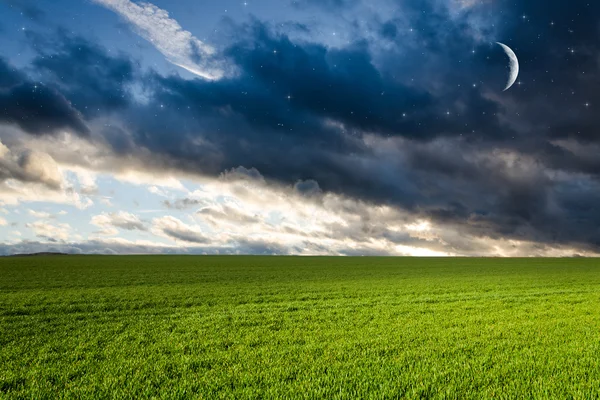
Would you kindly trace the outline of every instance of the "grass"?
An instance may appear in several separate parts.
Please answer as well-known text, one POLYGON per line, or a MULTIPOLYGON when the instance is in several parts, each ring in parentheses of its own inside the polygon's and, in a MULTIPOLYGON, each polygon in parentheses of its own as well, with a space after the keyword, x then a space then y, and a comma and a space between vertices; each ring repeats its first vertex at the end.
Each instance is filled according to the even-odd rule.
POLYGON ((137 256, 53 256, 0 259, 0 398, 203 398, 207 399, 260 398, 352 399, 365 398, 599 398, 600 390, 600 261, 595 259, 475 259, 137 256))

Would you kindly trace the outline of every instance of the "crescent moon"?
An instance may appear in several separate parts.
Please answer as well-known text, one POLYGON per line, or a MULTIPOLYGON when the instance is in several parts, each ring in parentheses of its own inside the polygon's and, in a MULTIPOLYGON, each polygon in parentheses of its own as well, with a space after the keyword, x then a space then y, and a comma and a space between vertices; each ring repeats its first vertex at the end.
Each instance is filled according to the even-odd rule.
POLYGON ((503 91, 507 90, 514 84, 517 79, 519 72, 519 63, 516 55, 513 50, 504 44, 499 42, 495 42, 502 47, 506 54, 509 58, 510 64, 509 63, 510 73, 509 78, 506 86, 503 91))

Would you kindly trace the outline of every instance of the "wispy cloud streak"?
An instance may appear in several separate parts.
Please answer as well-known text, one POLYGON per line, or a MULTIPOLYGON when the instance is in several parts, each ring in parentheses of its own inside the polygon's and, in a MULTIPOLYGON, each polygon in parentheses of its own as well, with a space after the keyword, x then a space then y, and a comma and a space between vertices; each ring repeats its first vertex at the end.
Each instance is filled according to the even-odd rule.
POLYGON ((178 22, 170 17, 168 12, 150 3, 136 3, 129 0, 91 0, 115 12, 132 25, 133 29, 142 37, 148 41, 172 63, 185 69, 192 73, 207 79, 218 79, 223 76, 223 71, 219 68, 218 63, 214 58, 216 52, 214 48, 198 39, 190 32, 183 29, 178 22))

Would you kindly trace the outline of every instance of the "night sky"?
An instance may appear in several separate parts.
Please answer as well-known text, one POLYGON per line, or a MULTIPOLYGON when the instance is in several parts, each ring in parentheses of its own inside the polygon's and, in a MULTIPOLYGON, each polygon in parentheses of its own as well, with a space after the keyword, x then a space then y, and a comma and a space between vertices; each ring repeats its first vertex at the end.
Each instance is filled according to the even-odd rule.
POLYGON ((539 0, 288 0, 156 1, 149 3, 126 0, 0 0, 0 254, 48 251, 83 253, 126 253, 554 256, 599 255, 600 249, 600 2, 539 0), (496 41, 508 45, 519 58, 520 72, 515 84, 505 92, 510 60, 496 41))

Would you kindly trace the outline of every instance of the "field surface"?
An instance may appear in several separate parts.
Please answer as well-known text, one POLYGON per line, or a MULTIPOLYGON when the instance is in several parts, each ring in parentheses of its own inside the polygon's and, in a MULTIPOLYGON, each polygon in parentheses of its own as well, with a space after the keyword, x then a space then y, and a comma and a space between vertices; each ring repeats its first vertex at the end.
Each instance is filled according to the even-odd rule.
POLYGON ((200 398, 211 399, 258 398, 355 399, 412 398, 600 398, 600 259, 488 259, 133 256, 49 256, 41 257, 0 258, 0 398, 200 398))

